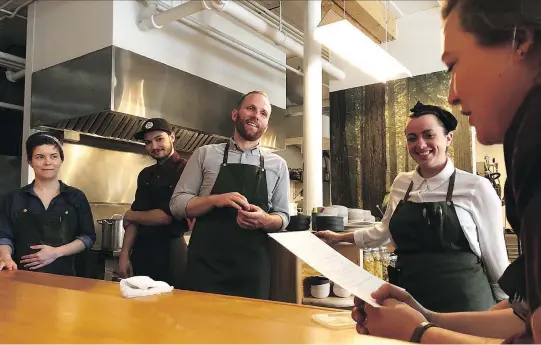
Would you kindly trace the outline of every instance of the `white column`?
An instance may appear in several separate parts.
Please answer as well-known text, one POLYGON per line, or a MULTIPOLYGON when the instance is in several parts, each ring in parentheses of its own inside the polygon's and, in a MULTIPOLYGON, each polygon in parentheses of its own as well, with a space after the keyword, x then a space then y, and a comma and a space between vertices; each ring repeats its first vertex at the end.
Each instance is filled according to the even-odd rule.
POLYGON ((27 27, 26 50, 25 77, 24 99, 23 114, 23 120, 21 166, 21 186, 24 186, 31 182, 34 178, 34 171, 29 167, 26 152, 26 141, 30 134, 31 94, 31 79, 32 73, 34 69, 34 57, 35 35, 35 23, 37 7, 37 3, 33 3, 28 6, 27 13, 27 27))
POLYGON ((304 25, 304 108, 303 131, 304 185, 303 195, 304 199, 303 210, 306 215, 311 214, 313 208, 323 206, 322 150, 322 76, 321 45, 313 39, 314 32, 321 20, 321 0, 311 0, 305 2, 306 9, 304 25))

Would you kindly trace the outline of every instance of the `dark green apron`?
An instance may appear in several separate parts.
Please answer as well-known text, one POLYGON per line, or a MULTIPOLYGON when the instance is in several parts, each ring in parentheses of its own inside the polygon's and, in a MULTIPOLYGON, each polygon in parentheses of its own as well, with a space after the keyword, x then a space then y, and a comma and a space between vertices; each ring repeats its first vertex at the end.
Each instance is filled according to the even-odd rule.
POLYGON ((451 176, 445 202, 427 202, 415 203, 407 200, 413 187, 413 181, 411 182, 404 198, 397 206, 390 220, 389 229, 396 248, 397 259, 396 272, 390 273, 391 282, 406 289, 411 295, 425 307, 436 312, 484 311, 493 306, 495 302, 489 282, 480 260, 472 251, 458 219, 452 199, 456 170, 451 176))
MULTIPOLYGON (((42 214, 34 214, 24 209, 20 213, 14 225, 14 243, 15 249, 14 256, 18 269, 30 270, 20 263, 21 257, 27 255, 40 251, 31 249, 30 246, 37 245, 47 245, 53 247, 57 247, 68 244, 76 239, 74 232, 69 230, 77 227, 68 225, 67 215, 72 212, 77 212, 73 206, 67 206, 66 208, 56 212, 47 211, 42 214)), ((48 273, 71 276, 75 276, 75 255, 58 257, 55 261, 39 269, 31 270, 32 271, 48 273)))
MULTIPOLYGON (((194 291, 262 299, 269 299, 271 269, 268 248, 269 239, 267 233, 260 229, 243 229, 236 222, 237 212, 235 208, 227 207, 225 208, 215 208, 203 216, 197 218, 190 240, 188 251, 187 274, 187 288, 194 291)), ((210 195, 237 192, 246 197, 249 203, 258 206, 266 212, 269 211, 266 174, 263 155, 260 153, 260 166, 245 164, 228 164, 229 143, 227 142, 224 153, 223 162, 210 195)))
POLYGON ((187 257, 187 246, 183 237, 166 237, 166 234, 162 236, 150 235, 137 236, 130 256, 134 275, 137 276, 147 276, 155 280, 165 282, 177 289, 183 288, 183 281, 185 268, 187 257))
MULTIPOLYGON (((158 281, 163 281, 177 289, 183 288, 187 256, 187 246, 183 236, 183 231, 186 227, 186 220, 179 221, 174 219, 171 224, 163 226, 138 226, 137 235, 130 256, 134 276, 146 276, 158 281)), ((164 199, 170 199, 178 180, 179 176, 165 171, 164 169, 170 169, 172 156, 161 167, 159 171, 149 177, 147 182, 138 186, 138 190, 142 188, 142 195, 147 196, 135 211, 145 211, 155 209, 157 205, 162 205, 164 199)))

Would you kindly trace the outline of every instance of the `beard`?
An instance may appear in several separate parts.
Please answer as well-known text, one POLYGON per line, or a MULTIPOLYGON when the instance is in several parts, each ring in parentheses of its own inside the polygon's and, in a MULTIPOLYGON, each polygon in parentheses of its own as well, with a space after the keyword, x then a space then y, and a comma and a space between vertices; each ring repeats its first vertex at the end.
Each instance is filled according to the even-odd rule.
MULTIPOLYGON (((239 135, 243 138, 248 141, 255 141, 259 140, 264 133, 266 129, 259 127, 257 128, 257 132, 253 133, 250 133, 246 130, 245 125, 246 127, 246 122, 252 120, 250 117, 250 119, 242 120, 239 115, 237 118, 235 122, 235 127, 239 135)), ((258 122, 256 121, 252 121, 256 123, 258 122)))
POLYGON ((153 158, 159 162, 162 162, 166 160, 170 157, 173 152, 174 148, 172 143, 168 144, 170 145, 162 147, 158 152, 151 152, 150 154, 153 158))

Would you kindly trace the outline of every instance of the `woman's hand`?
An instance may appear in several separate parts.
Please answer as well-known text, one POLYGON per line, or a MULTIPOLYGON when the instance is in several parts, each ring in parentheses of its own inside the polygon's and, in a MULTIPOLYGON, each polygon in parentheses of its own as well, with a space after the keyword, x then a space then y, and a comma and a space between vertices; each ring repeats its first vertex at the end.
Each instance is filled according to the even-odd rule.
POLYGON ((382 307, 373 307, 364 303, 359 299, 355 297, 355 307, 352 313, 352 317, 357 323, 356 329, 359 334, 370 335, 404 341, 409 341, 416 327, 427 320, 422 314, 405 303, 389 298, 382 302, 382 307))
POLYGON ((32 270, 38 269, 48 265, 60 257, 60 253, 57 248, 46 245, 34 245, 29 248, 36 250, 40 249, 37 253, 26 255, 22 257, 20 262, 23 266, 32 270))
POLYGON ((371 294, 372 298, 373 298, 381 304, 387 299, 391 298, 404 303, 419 312, 430 322, 434 322, 435 316, 437 314, 425 308, 418 302, 405 290, 395 285, 391 284, 384 284, 377 290, 371 294))
POLYGON ((341 240, 340 235, 332 231, 326 230, 324 231, 319 231, 315 232, 315 236, 316 236, 329 245, 338 244, 341 240))

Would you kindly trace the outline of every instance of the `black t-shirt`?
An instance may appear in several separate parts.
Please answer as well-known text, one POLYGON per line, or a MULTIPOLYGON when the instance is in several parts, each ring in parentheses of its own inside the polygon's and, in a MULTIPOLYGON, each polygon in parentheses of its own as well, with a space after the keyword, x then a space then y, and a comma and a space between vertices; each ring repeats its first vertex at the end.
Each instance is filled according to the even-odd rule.
MULTIPOLYGON (((539 215, 541 211, 541 86, 537 86, 528 95, 523 102, 504 137, 504 151, 507 175, 505 190, 506 213, 508 221, 515 232, 519 236, 523 250, 522 255, 510 265, 503 275, 499 282, 501 287, 510 297, 510 301, 517 306, 514 310, 528 321, 531 312, 541 307, 541 219, 539 215)), ((506 341, 523 343, 531 341, 531 331, 528 327, 525 333, 506 341)))
POLYGON ((86 248, 91 248, 96 240, 96 236, 93 217, 90 205, 85 195, 81 190, 67 185, 60 181, 60 194, 52 199, 47 209, 44 208, 43 204, 33 189, 34 183, 25 186, 10 193, 4 198, 0 208, 0 245, 10 245, 13 249, 16 233, 15 225, 22 211, 25 210, 34 214, 56 214, 64 211, 69 205, 75 209, 75 213, 68 213, 65 215, 69 229, 68 232, 76 236, 72 240, 79 239, 84 243, 86 248))
MULTIPOLYGON (((132 211, 147 211, 157 209, 163 210, 167 214, 172 216, 169 205, 173 193, 177 183, 183 171, 187 161, 180 157, 176 152, 163 163, 157 163, 142 170, 139 175, 137 189, 135 199, 131 207, 132 211)), ((182 236, 187 229, 187 224, 186 220, 179 221, 174 219, 172 223, 168 225, 158 226, 138 226, 138 236, 153 236, 176 237, 182 236)))

